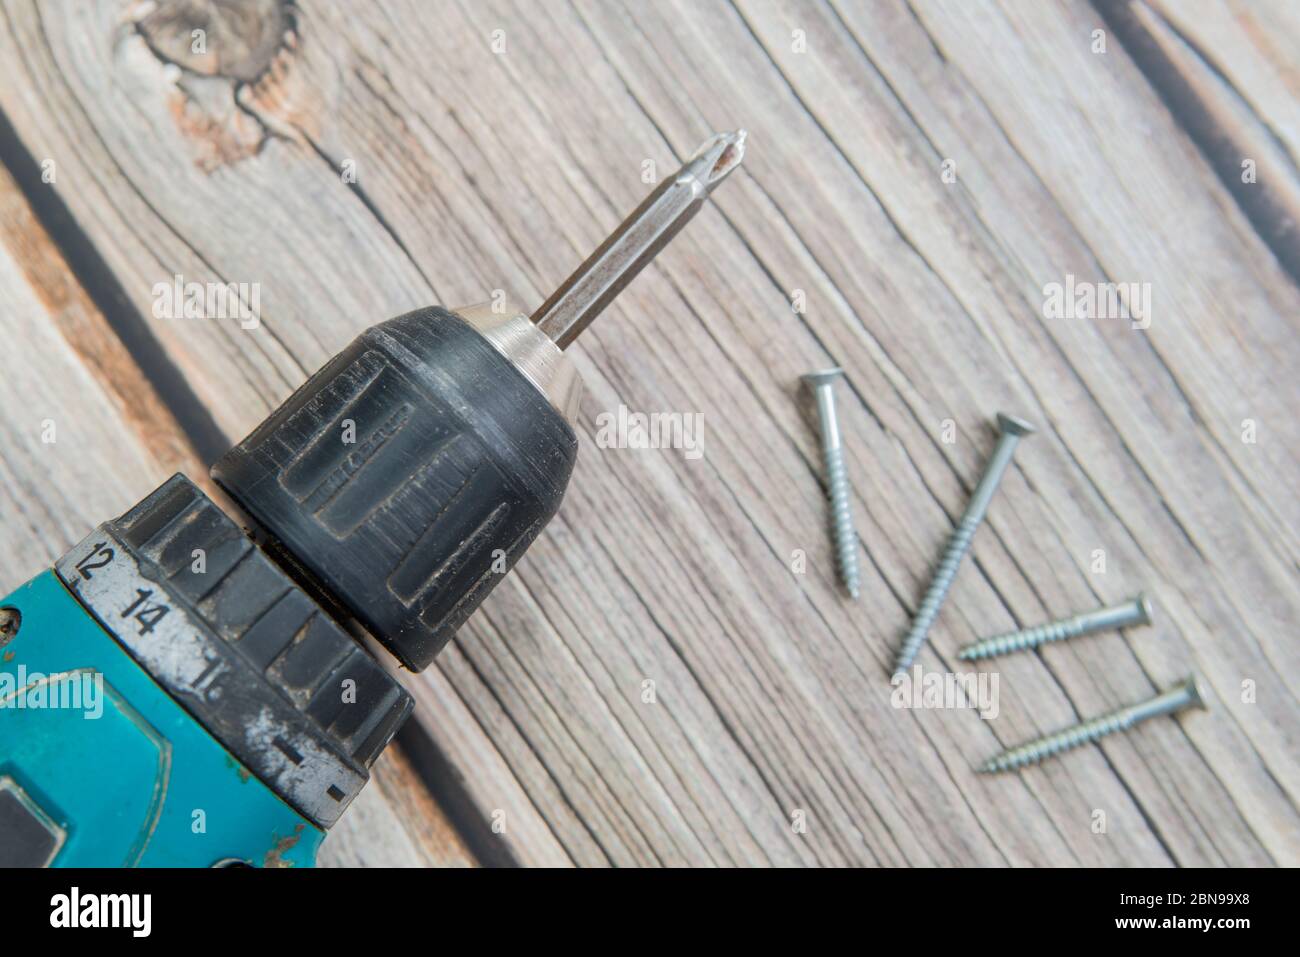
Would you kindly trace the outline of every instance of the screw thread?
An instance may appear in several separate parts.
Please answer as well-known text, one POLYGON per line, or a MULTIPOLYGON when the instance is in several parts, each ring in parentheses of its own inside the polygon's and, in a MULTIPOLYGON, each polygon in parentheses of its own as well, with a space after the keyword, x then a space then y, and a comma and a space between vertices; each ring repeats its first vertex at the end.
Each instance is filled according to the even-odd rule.
POLYGON ((850 505, 849 488, 842 450, 838 447, 826 447, 825 452, 825 461, 827 469, 832 529, 837 555, 837 562, 843 583, 852 597, 856 599, 860 591, 860 581, 857 557, 857 535, 853 523, 850 505))
POLYGON ((960 659, 971 661, 985 659, 1076 637, 1086 632, 1085 624, 1076 617, 992 637, 975 642, 962 649, 958 655, 960 659))
POLYGON ((997 773, 1021 768, 1127 728, 1133 722, 1130 709, 1124 708, 1007 750, 991 759, 979 768, 980 773, 997 773))
POLYGON ((973 536, 979 525, 979 520, 963 517, 949 538, 943 557, 936 571, 898 654, 895 669, 896 673, 905 670, 911 663, 925 639, 950 586, 962 559, 968 550, 973 536))

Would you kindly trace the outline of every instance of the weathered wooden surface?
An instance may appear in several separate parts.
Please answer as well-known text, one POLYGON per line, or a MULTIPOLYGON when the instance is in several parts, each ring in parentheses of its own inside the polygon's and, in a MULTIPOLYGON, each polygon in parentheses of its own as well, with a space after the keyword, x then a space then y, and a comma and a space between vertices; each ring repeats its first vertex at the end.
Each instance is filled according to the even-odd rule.
MULTIPOLYGON (((4 159, 37 185, 43 161, 58 169, 50 189, 69 212, 64 248, 90 247, 103 262, 83 280, 98 298, 122 296, 112 326, 154 357, 143 364, 201 457, 240 436, 364 325, 422 304, 482 302, 499 289, 533 305, 640 199, 645 159, 665 173, 713 128, 749 128, 747 161, 706 210, 572 351, 586 381, 579 464, 561 514, 428 674, 410 679, 421 705, 410 752, 458 828, 485 859, 527 863, 1300 864, 1295 675, 1300 548, 1297 291, 1287 213, 1296 190, 1294 24, 1213 2, 1185 15, 1158 6, 1066 3, 323 3, 295 3, 293 34, 253 83, 216 73, 126 3, 7 3, 0 30, 4 159), (1005 407, 1042 427, 1020 450, 920 662, 944 670, 966 640, 1148 590, 1160 607, 1158 626, 998 661, 1001 715, 892 708, 887 669, 944 538, 991 447, 990 417, 1005 407), (811 411, 796 389, 797 374, 834 361, 849 372, 840 411, 865 552, 862 601, 848 604, 835 589, 811 411), (1018 776, 980 779, 971 769, 1000 747, 1146 695, 1196 669, 1211 689, 1212 712, 1157 723, 1018 776), (178 273, 191 281, 260 282, 262 324, 152 318, 152 286, 178 273), (704 455, 596 447, 597 416, 618 409, 704 413, 704 455), (1043 318, 1044 287, 1067 278, 1152 284, 1152 322, 1043 318), (1219 127, 1188 134, 1185 99, 1149 78, 1110 23, 1125 15, 1147 26, 1219 127), (1258 154, 1264 205, 1225 184, 1221 139, 1258 154), (1177 44, 1220 19, 1213 65, 1177 44), (794 551, 807 551, 807 573, 791 572, 794 551)), ((24 541, 48 543, 71 518, 30 494, 18 511, 24 541)), ((117 512, 141 493, 121 485, 84 522, 117 512)), ((49 471, 43 459, 8 467, 17 485, 49 471)), ((422 813, 400 800, 403 830, 418 834, 422 813)), ((131 446, 100 467, 134 474, 131 446)))

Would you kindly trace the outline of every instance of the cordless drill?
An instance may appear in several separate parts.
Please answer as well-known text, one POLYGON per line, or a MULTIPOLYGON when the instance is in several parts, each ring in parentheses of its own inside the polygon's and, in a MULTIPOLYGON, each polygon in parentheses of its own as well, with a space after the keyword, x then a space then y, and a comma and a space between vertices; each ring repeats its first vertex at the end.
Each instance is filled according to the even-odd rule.
POLYGON ((685 223, 742 159, 744 132, 715 135, 671 178, 664 181, 530 318, 510 307, 425 308, 371 327, 315 374, 212 468, 212 477, 243 512, 238 523, 184 475, 175 475, 120 517, 99 526, 49 568, 0 601, 0 866, 311 866, 324 835, 368 780, 370 767, 412 710, 411 697, 355 636, 358 624, 411 672, 425 668, 542 530, 559 505, 574 465, 580 378, 562 351, 685 223))

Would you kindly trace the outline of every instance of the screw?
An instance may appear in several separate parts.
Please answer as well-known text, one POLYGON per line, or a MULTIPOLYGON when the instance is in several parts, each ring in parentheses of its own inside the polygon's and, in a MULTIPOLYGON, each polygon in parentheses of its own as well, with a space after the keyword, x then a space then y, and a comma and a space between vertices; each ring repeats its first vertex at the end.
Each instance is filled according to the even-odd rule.
POLYGON ((982 520, 998 484, 1010 461, 1014 450, 1020 438, 1035 431, 1033 426, 1018 418, 998 412, 997 420, 1000 436, 993 453, 958 524, 951 534, 941 561, 935 571, 930 584, 896 659, 895 674, 906 671, 923 643, 945 597, 962 559, 968 550, 973 536, 982 520))
POLYGON ((980 773, 994 773, 1018 769, 1118 731, 1125 730, 1142 721, 1156 716, 1174 713, 1190 707, 1206 709, 1205 697, 1197 678, 1193 675, 1169 690, 1146 701, 1122 708, 1056 733, 1042 737, 1003 752, 985 763, 978 769, 980 773))
POLYGON ((971 661, 989 658, 1101 631, 1124 628, 1136 625, 1149 625, 1152 621, 1152 605, 1145 595, 1138 596, 1120 605, 1103 608, 1034 627, 980 640, 964 647, 958 654, 958 658, 971 661))
POLYGON ((802 375, 801 379, 811 387, 816 398, 819 415, 821 443, 826 467, 832 515, 832 529, 840 573, 844 584, 852 598, 857 599, 861 590, 857 560, 857 538, 850 509, 849 488, 834 405, 833 383, 843 376, 842 370, 836 367, 802 375))

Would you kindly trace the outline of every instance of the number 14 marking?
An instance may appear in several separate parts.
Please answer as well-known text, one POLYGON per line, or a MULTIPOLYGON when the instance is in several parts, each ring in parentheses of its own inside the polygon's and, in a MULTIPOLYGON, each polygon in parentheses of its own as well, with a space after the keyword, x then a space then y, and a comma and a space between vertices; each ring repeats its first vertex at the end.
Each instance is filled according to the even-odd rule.
POLYGON ((122 613, 121 618, 134 617, 140 624, 140 634, 149 634, 162 618, 171 610, 168 605, 157 603, 151 603, 147 600, 154 594, 152 589, 136 588, 138 598, 128 606, 122 613))

